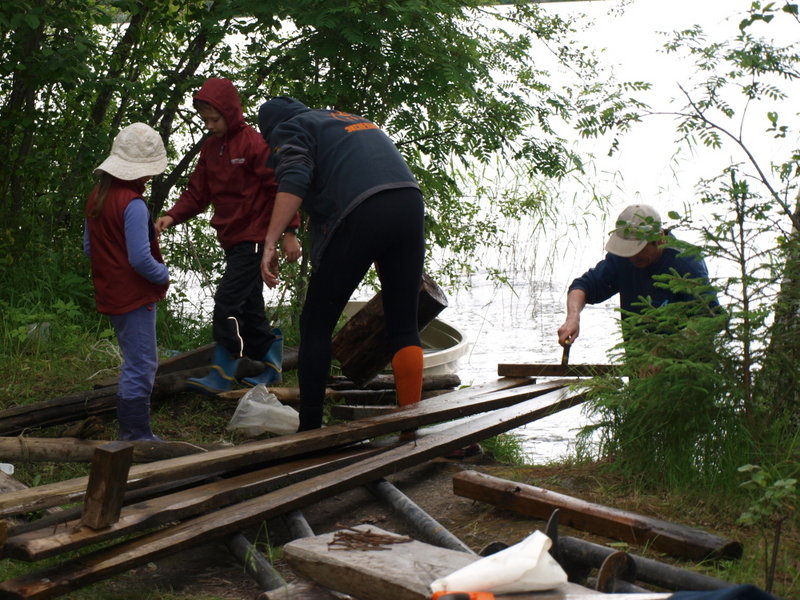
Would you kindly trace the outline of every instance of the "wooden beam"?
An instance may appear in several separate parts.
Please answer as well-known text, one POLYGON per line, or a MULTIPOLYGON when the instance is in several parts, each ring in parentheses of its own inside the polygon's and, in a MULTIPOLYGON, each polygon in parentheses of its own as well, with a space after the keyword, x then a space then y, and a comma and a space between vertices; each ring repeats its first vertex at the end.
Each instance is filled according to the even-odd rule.
POLYGON ((616 365, 598 364, 584 364, 568 365, 546 364, 501 364, 498 364, 498 375, 508 377, 593 377, 613 373, 618 368, 616 365))
MULTIPOLYGON (((0 456, 12 462, 90 462, 96 449, 108 444, 111 440, 86 440, 74 438, 43 438, 16 436, 14 437, 0 437, 0 456)), ((145 441, 130 442, 133 448, 133 462, 149 462, 200 453, 222 447, 218 445, 197 445, 184 442, 161 441, 157 442, 145 441)))
MULTIPOLYGON (((518 386, 530 380, 509 378, 470 388, 461 389, 439 397, 395 410, 391 413, 344 424, 262 440, 234 447, 211 451, 203 454, 177 458, 134 466, 130 472, 128 489, 131 490, 176 480, 183 480, 199 475, 211 477, 242 468, 253 468, 271 461, 348 444, 410 428, 414 428, 476 414, 516 403, 563 387, 566 382, 518 386)), ((0 517, 7 516, 82 500, 88 478, 83 477, 4 494, 0 498, 0 517)))
MULTIPOLYGON (((116 410, 117 385, 90 390, 82 391, 66 396, 14 407, 0 411, 0 435, 7 436, 17 435, 30 428, 49 426, 75 421, 94 415, 110 414, 116 410)), ((209 371, 207 366, 171 373, 157 377, 152 394, 153 401, 160 401, 186 390, 185 380, 189 377, 201 377, 209 371)), ((263 370, 263 363, 248 361, 248 367, 243 367, 237 372, 242 376, 256 375, 263 370)))
POLYGON ((126 486, 128 473, 131 465, 133 454, 133 447, 129 442, 120 441, 109 443, 95 450, 91 464, 91 468, 86 493, 84 499, 84 506, 80 524, 95 530, 106 528, 116 522, 119 518, 126 486))
POLYGON ((559 522, 570 527, 651 548, 676 556, 700 561, 711 558, 740 558, 742 554, 742 544, 698 529, 596 504, 541 488, 495 477, 474 471, 464 471, 453 476, 453 490, 455 494, 494 505, 498 507, 543 520, 547 520, 555 509, 559 509, 559 522))
POLYGON ((292 541, 284 545, 284 553, 293 571, 324 587, 349 594, 361 600, 380 600, 391 599, 414 600, 428 600, 431 596, 429 584, 436 578, 445 576, 476 561, 479 557, 475 555, 435 546, 387 531, 371 525, 359 525, 352 528, 292 541), (359 544, 360 536, 367 540, 374 539, 387 540, 382 544, 372 549, 364 540, 359 548, 335 547, 335 540, 351 540, 354 545, 359 544))
POLYGON ((220 507, 266 493, 276 487, 331 471, 386 450, 386 448, 360 448, 353 450, 307 458, 200 485, 178 492, 164 495, 122 508, 118 520, 104 530, 81 529, 81 520, 69 521, 8 537, 2 549, 2 556, 27 561, 36 561, 111 539, 132 534, 170 522, 197 516, 214 510, 220 507))
POLYGON ((266 520, 312 504, 322 499, 447 453, 458 448, 504 432, 580 403, 583 399, 579 393, 562 389, 475 417, 462 419, 449 428, 434 434, 422 435, 414 442, 407 442, 397 447, 344 468, 281 488, 264 496, 254 498, 143 536, 137 539, 99 550, 48 568, 0 583, 0 598, 44 599, 59 595, 127 570, 133 567, 242 530, 266 520))

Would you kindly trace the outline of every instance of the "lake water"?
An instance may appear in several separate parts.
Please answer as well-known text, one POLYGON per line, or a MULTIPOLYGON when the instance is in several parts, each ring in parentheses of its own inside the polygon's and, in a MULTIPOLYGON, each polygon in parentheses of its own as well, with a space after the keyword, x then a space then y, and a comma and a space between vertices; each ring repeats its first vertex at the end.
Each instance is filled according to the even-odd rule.
MULTIPOLYGON (((440 315, 440 319, 462 331, 469 342, 469 351, 460 359, 458 374, 464 384, 478 384, 497 379, 497 364, 504 363, 560 364, 562 350, 557 341, 557 330, 565 316, 566 289, 569 282, 536 281, 530 282, 525 277, 512 282, 512 286, 499 286, 480 275, 471 277, 472 288, 448 295, 449 305, 440 315)), ((575 430, 588 422, 579 405, 513 431, 522 438, 525 451, 532 463, 541 464, 553 461, 569 453, 575 442, 575 430)), ((607 351, 619 341, 615 299, 601 305, 587 306, 582 313, 581 334, 570 353, 570 362, 574 364, 608 363, 607 351)), ((569 273, 569 281, 582 272, 569 273)))

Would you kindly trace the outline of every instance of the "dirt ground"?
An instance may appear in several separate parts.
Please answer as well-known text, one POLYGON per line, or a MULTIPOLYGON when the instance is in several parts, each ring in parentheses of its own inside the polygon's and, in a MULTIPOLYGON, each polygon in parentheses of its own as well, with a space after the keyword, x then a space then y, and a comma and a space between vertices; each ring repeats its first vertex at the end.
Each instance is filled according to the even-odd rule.
MULTIPOLYGON (((455 495, 452 490, 452 476, 463 469, 473 469, 503 477, 514 478, 510 468, 498 466, 482 455, 459 460, 437 459, 386 478, 414 502, 463 542, 477 552, 491 542, 517 543, 536 529, 544 529, 544 522, 510 513, 455 495)), ((169 557, 127 573, 110 584, 135 598, 158 598, 161 593, 171 593, 171 598, 215 598, 250 600, 258 598, 262 591, 222 543, 214 543, 169 557)), ((303 514, 315 534, 327 533, 345 526, 372 524, 384 530, 414 537, 422 541, 428 541, 389 507, 378 500, 363 486, 337 495, 303 510, 303 514)), ((245 535, 264 549, 266 544, 275 548, 291 539, 286 521, 277 518, 257 531, 246 531, 245 535)), ((295 578, 289 566, 278 554, 271 562, 288 582, 295 578)))

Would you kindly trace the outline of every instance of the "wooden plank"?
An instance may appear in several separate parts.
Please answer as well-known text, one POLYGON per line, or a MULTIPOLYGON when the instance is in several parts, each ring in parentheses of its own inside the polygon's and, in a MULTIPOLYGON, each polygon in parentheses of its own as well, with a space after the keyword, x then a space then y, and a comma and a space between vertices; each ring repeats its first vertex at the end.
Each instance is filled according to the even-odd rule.
MULTIPOLYGON (((352 443, 405 429, 418 427, 480 413, 516 403, 563 387, 567 382, 519 386, 529 380, 507 378, 483 385, 459 390, 406 407, 396 409, 390 414, 373 417, 356 422, 262 440, 235 447, 211 451, 203 454, 165 460, 133 467, 130 472, 128 490, 181 480, 200 475, 210 477, 245 467, 254 468, 259 464, 352 443)), ((81 500, 88 482, 84 477, 0 495, 0 517, 12 515, 81 500)))
MULTIPOLYGON (((21 436, 0 437, 0 456, 11 462, 90 462, 96 449, 109 443, 110 441, 69 438, 41 438, 21 436)), ((130 443, 133 448, 133 462, 149 462, 204 452, 222 446, 204 445, 197 445, 184 442, 154 441, 135 441, 130 443)))
POLYGON ((115 523, 102 531, 83 528, 80 520, 70 521, 8 537, 2 549, 2 556, 27 561, 36 561, 93 544, 137 532, 166 523, 197 516, 227 505, 266 493, 276 487, 331 471, 386 450, 386 448, 361 448, 342 452, 307 458, 212 482, 124 507, 115 523))
POLYGON ((711 558, 740 558, 742 554, 742 544, 698 529, 596 504, 541 488, 495 477, 471 470, 456 474, 453 478, 453 491, 458 495, 477 500, 543 520, 548 520, 554 509, 559 509, 559 522, 564 525, 612 538, 650 547, 669 554, 698 561, 711 558))
POLYGON ((571 365, 549 364, 504 364, 498 364, 498 376, 515 377, 593 377, 612 373, 619 367, 615 365, 599 364, 579 364, 571 365))
POLYGON ((431 595, 429 586, 434 580, 475 562, 477 556, 431 545, 386 531, 370 525, 358 525, 349 530, 341 530, 309 538, 298 539, 284 545, 284 553, 293 571, 325 587, 349 594, 361 600, 428 600, 431 595), (358 543, 359 533, 374 536, 380 536, 388 541, 373 549, 369 549, 369 544, 362 542, 364 550, 350 550, 334 545, 335 540, 342 540, 346 536, 358 543))
MULTIPOLYGON (((109 414, 116 410, 116 394, 119 388, 115 385, 91 390, 81 391, 70 395, 39 402, 14 407, 0 411, 0 435, 5 436, 17 435, 30 428, 61 424, 86 418, 93 415, 109 414)), ((154 402, 172 398, 176 393, 185 391, 187 378, 204 376, 208 371, 208 366, 171 373, 157 377, 151 397, 154 402)), ((263 369, 263 363, 242 360, 237 376, 241 377, 259 374, 263 369)))
MULTIPOLYGON (((392 358, 385 322, 382 295, 378 293, 352 317, 348 321, 334 337, 332 341, 332 354, 341 364, 342 373, 357 383, 366 382, 385 368, 392 358)), ((448 304, 446 297, 437 284, 428 275, 423 275, 418 296, 418 327, 421 332, 448 304)))
POLYGON ((81 524, 96 530, 106 528, 118 520, 122 506, 123 499, 133 455, 133 446, 126 442, 120 441, 110 443, 95 450, 90 472, 81 520, 81 524))
POLYGON ((53 597, 127 570, 133 567, 211 540, 240 531, 263 521, 312 504, 322 499, 452 451, 463 446, 507 431, 575 405, 583 400, 582 395, 574 391, 560 389, 484 415, 462 419, 446 430, 427 435, 423 434, 414 442, 407 442, 397 447, 344 468, 281 488, 264 496, 254 498, 143 536, 137 539, 99 550, 51 567, 0 583, 0 598, 23 598, 40 599, 53 597))

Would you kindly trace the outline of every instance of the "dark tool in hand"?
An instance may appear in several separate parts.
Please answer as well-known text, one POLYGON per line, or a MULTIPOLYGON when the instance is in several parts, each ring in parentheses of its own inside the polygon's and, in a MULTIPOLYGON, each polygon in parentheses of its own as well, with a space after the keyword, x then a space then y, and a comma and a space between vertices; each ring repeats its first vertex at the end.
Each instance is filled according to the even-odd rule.
POLYGON ((571 347, 572 340, 571 336, 565 340, 565 344, 563 346, 561 362, 561 367, 567 367, 569 360, 569 355, 571 347))

